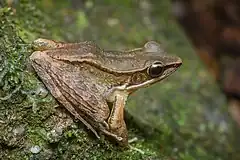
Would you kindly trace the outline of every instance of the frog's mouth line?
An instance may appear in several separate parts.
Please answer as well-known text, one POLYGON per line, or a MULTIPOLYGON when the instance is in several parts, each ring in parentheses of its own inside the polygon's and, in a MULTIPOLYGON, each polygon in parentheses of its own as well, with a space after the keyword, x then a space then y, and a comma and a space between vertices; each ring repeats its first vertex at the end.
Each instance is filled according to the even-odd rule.
POLYGON ((167 73, 159 77, 154 78, 144 82, 144 83, 139 84, 135 85, 133 85, 126 87, 126 90, 130 93, 138 89, 138 88, 142 88, 147 87, 166 78, 177 70, 181 65, 182 64, 178 64, 177 67, 175 66, 176 67, 172 67, 167 70, 167 73))

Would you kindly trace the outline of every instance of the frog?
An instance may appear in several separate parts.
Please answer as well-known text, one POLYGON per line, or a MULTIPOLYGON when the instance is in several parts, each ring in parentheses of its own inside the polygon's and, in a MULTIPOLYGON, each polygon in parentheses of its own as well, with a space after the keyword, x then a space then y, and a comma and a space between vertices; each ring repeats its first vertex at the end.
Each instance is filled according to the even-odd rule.
POLYGON ((130 95, 138 89, 147 87, 163 80, 176 71, 182 64, 182 60, 180 57, 168 54, 163 48, 161 44, 155 41, 148 41, 141 47, 132 49, 118 50, 106 50, 99 47, 95 42, 91 41, 74 42, 70 43, 40 38, 32 42, 34 51, 30 56, 30 61, 35 71, 54 98, 69 111, 72 116, 79 120, 99 139, 101 134, 108 137, 121 146, 128 146, 128 132, 124 117, 124 113, 127 100, 130 95))

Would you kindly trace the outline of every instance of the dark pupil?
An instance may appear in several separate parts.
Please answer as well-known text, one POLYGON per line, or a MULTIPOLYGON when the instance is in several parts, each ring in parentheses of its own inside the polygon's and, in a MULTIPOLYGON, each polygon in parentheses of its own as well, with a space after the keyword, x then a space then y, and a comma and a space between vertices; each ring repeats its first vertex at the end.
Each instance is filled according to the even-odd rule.
POLYGON ((159 65, 153 65, 155 66, 151 66, 149 69, 149 75, 154 78, 160 76, 161 75, 163 71, 163 67, 159 65))

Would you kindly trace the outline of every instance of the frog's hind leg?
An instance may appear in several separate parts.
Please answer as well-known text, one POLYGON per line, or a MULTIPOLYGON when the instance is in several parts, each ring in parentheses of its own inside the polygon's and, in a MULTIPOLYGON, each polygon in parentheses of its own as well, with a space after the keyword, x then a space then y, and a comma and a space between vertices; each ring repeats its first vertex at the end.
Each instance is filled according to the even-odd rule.
MULTIPOLYGON (((98 139, 100 139, 100 137, 96 130, 85 120, 83 119, 85 118, 82 118, 72 105, 66 100, 65 101, 62 99, 65 99, 64 95, 61 99, 62 100, 65 102, 61 102, 59 99, 60 103, 64 104, 65 108, 76 118, 82 122, 87 128, 91 130, 98 139)), ((53 93, 52 93, 53 95, 55 94, 53 93)))
MULTIPOLYGON (((46 62, 48 62, 47 59, 49 57, 46 57, 46 61, 45 61, 46 65, 43 65, 44 63, 40 60, 43 59, 45 54, 43 52, 37 51, 31 55, 30 60, 35 62, 36 63, 32 63, 34 68, 37 73, 41 78, 43 82, 48 89, 51 93, 60 103, 64 105, 64 106, 72 115, 78 119, 89 129, 94 133, 97 138, 100 138, 98 134, 94 128, 86 121, 83 119, 72 105, 66 98, 66 96, 64 96, 62 92, 65 90, 60 91, 59 84, 60 84, 58 80, 53 78, 52 75, 54 74, 51 69, 51 67, 49 70, 49 66, 46 62), (38 65, 41 63, 42 65, 38 65), (39 58, 40 57, 42 58, 39 58)), ((65 94, 67 94, 66 91, 65 94)), ((70 97, 71 96, 67 97, 70 98, 70 97)))
MULTIPOLYGON (((91 130, 98 139, 100 139, 100 137, 97 132, 92 126, 92 125, 89 124, 80 114, 73 106, 75 106, 75 105, 71 103, 75 100, 74 99, 73 100, 69 94, 68 96, 69 92, 68 94, 63 88, 61 92, 59 95, 57 95, 56 95, 55 91, 51 90, 53 92, 51 92, 54 97, 58 97, 59 98, 57 98, 59 102, 63 104, 66 109, 76 118, 80 120, 87 128, 91 130), (68 99, 65 97, 66 95, 68 98, 68 99), (70 99, 71 99, 71 101, 67 100, 70 99), (60 98, 59 96, 60 96, 62 97, 60 98)), ((81 108, 79 106, 77 107, 81 108)), ((79 105, 81 104, 77 104, 79 105)))
MULTIPOLYGON (((66 93, 63 95, 61 92, 60 95, 56 95, 56 93, 52 92, 51 92, 54 97, 58 96, 58 100, 60 103, 64 104, 64 106, 73 116, 81 121, 87 128, 91 130, 98 139, 100 139, 100 137, 95 129, 82 117, 81 116, 76 110, 73 106, 75 106, 69 102, 65 97, 64 95, 68 94, 66 93), (61 99, 59 96, 62 96, 61 99)), ((63 89, 62 92, 64 92, 63 89)), ((70 97, 71 96, 67 97, 70 98, 70 97)))

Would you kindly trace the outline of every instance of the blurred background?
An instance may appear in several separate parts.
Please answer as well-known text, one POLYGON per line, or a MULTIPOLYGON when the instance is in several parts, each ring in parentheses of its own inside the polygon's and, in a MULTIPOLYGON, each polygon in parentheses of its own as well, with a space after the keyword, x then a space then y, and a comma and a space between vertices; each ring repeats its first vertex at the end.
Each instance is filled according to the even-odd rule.
POLYGON ((240 85, 239 81, 240 75, 239 51, 240 37, 240 26, 239 28, 240 20, 240 1, 216 0, 210 1, 206 0, 202 1, 193 0, 191 1, 177 0, 172 3, 173 14, 177 19, 179 23, 183 28, 187 36, 192 43, 195 48, 194 49, 197 54, 205 64, 208 70, 221 89, 224 93, 227 98, 229 110, 232 116, 240 126, 240 105, 239 107, 240 85))
MULTIPOLYGON (((161 0, 124 0, 120 1, 114 0, 95 1, 89 0, 41 0, 37 1, 23 0, 6 0, 1 7, 10 7, 18 19, 18 24, 21 28, 19 34, 22 40, 27 43, 39 37, 68 42, 74 42, 90 40, 96 42, 101 48, 115 50, 138 48, 143 46, 146 41, 153 40, 160 42, 168 53, 181 57, 183 61, 182 67, 174 74, 162 82, 136 92, 129 98, 126 108, 136 121, 141 133, 141 123, 148 124, 160 131, 160 135, 152 137, 150 131, 143 131, 146 135, 144 139, 150 139, 151 143, 158 144, 153 148, 157 153, 164 154, 169 159, 179 159, 190 160, 194 159, 217 160, 235 160, 240 159, 240 140, 239 136, 240 130, 240 53, 240 1, 236 0, 161 0), (31 16, 36 17, 33 21, 31 16)), ((134 135, 129 126, 130 137, 134 135)))

